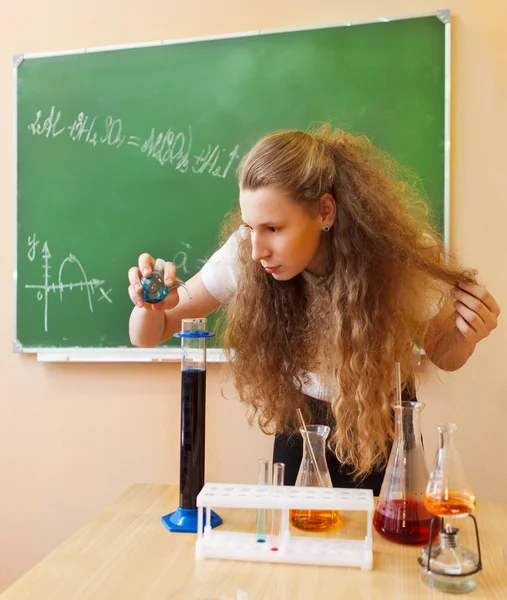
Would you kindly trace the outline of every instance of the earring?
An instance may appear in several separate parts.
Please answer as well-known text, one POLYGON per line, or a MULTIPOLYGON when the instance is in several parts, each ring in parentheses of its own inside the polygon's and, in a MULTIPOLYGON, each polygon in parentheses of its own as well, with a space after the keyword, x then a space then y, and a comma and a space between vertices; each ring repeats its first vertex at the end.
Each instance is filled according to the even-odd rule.
POLYGON ((328 232, 330 229, 331 228, 327 225, 326 224, 323 228, 323 231, 328 232))

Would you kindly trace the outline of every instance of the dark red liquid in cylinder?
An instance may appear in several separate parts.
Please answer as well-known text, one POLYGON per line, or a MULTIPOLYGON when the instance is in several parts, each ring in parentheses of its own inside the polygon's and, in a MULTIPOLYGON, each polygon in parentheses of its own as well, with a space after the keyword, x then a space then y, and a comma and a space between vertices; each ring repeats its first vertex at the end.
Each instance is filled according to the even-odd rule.
MULTIPOLYGON (((429 542, 431 520, 432 516, 425 508, 423 502, 407 499, 393 499, 378 505, 374 515, 373 524, 376 530, 387 539, 394 542, 405 544, 425 544, 429 542)), ((433 529, 434 538, 438 533, 440 528, 438 522, 436 522, 433 529)))

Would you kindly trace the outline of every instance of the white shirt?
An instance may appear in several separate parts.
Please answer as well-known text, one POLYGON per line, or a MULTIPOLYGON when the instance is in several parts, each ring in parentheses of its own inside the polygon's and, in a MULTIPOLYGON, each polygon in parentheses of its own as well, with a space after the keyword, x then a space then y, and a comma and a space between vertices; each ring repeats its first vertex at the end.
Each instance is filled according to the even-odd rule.
MULTIPOLYGON (((238 274, 238 262, 237 257, 239 243, 242 235, 240 229, 230 236, 226 243, 214 253, 201 270, 202 281, 207 289, 214 298, 224 305, 232 298, 237 288, 238 274)), ((308 373, 308 382, 303 384, 302 389, 303 393, 317 399, 330 402, 336 391, 336 381, 328 382, 325 386, 321 377, 314 373, 308 373)), ((427 299, 428 308, 425 312, 425 317, 428 321, 439 312, 443 299, 443 294, 430 294, 427 299)))
POLYGON ((225 305, 232 297, 237 289, 238 271, 238 262, 237 257, 238 249, 241 233, 238 231, 231 235, 225 244, 215 252, 202 268, 201 273, 202 280, 206 288, 214 298, 225 305))

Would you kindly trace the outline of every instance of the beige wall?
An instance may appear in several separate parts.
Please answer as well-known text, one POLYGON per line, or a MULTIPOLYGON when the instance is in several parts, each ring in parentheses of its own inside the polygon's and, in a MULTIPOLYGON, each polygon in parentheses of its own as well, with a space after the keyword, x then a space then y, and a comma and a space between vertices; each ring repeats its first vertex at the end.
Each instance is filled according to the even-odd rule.
MULTIPOLYGON (((504 0, 449 0, 446 5, 428 0, 364 0, 356 2, 333 0, 257 0, 253 2, 230 0, 182 2, 167 0, 88 0, 84 3, 71 0, 0 0, 0 148, 2 215, 0 222, 1 263, 4 276, 5 319, 0 322, 0 370, 3 392, 0 399, 0 591, 135 481, 178 482, 179 373, 177 365, 38 364, 33 357, 11 354, 13 331, 12 279, 10 275, 14 259, 14 159, 12 139, 12 54, 226 33, 255 29, 291 27, 434 11, 448 6, 453 14, 452 92, 452 244, 469 264, 474 265, 507 311, 507 282, 505 276, 507 205, 505 201, 507 174, 505 143, 507 136, 507 5, 504 0)), ((454 419, 459 427, 459 443, 469 476, 480 500, 507 501, 506 439, 507 366, 505 359, 507 336, 505 326, 484 342, 466 367, 449 376, 427 367, 419 397, 427 403, 424 425, 429 459, 433 454, 435 442, 434 426, 439 420, 454 419)), ((209 368, 208 475, 209 480, 250 481, 255 477, 256 458, 270 451, 270 439, 246 426, 242 407, 233 400, 221 400, 219 366, 209 368)))

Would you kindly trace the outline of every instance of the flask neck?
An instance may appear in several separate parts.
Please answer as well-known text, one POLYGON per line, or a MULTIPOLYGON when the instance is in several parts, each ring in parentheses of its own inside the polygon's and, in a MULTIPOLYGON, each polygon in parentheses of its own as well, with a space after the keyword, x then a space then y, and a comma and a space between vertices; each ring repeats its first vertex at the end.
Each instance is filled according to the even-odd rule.
POLYGON ((447 425, 440 425, 437 427, 438 437, 438 451, 450 453, 448 452, 454 451, 454 434, 456 430, 456 426, 452 423, 447 425))
POLYGON ((322 425, 308 425, 306 428, 306 434, 302 427, 300 428, 300 432, 303 438, 303 459, 311 459, 308 445, 305 440, 306 435, 315 456, 325 456, 325 449, 326 441, 330 431, 330 427, 322 425))
POLYGON ((164 273, 165 263, 164 259, 157 258, 154 265, 153 269, 153 273, 162 274, 164 273))
POLYGON ((332 483, 327 465, 325 453, 325 443, 330 431, 329 426, 317 425, 307 425, 305 431, 302 427, 300 430, 303 440, 303 455, 297 477, 296 486, 328 487, 332 487, 332 483))
POLYGON ((421 413, 425 406, 423 403, 415 401, 403 402, 401 407, 398 405, 392 405, 395 415, 395 441, 407 443, 409 442, 413 445, 422 445, 421 428, 421 413))

